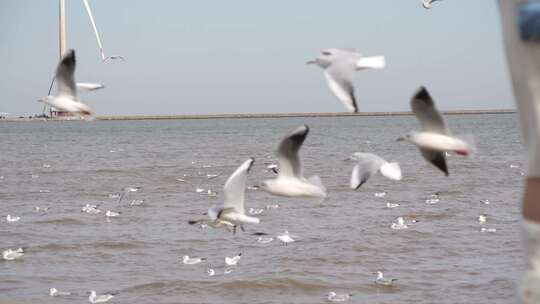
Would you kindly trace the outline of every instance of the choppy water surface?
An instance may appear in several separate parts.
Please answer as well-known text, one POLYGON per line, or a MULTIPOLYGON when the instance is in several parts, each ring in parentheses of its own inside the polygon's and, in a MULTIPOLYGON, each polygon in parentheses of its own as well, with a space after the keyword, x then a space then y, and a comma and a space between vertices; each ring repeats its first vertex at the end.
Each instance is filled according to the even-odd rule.
POLYGON ((516 282, 523 267, 519 221, 522 171, 523 163, 517 117, 513 115, 471 115, 447 117, 454 134, 475 134, 478 153, 472 158, 449 156, 450 177, 446 177, 422 159, 414 146, 394 140, 406 131, 419 127, 414 117, 368 117, 148 121, 40 122, 0 123, 0 221, 0 249, 26 247, 26 253, 21 260, 0 262, 0 302, 67 303, 86 302, 89 290, 118 292, 111 303, 323 303, 329 291, 354 294, 351 303, 509 303, 514 299, 516 282), (234 235, 224 230, 201 229, 187 224, 188 219, 199 218, 211 206, 223 203, 222 185, 235 168, 250 156, 257 159, 248 179, 251 186, 273 175, 266 172, 266 163, 273 161, 272 152, 283 135, 304 122, 312 128, 302 150, 306 176, 320 175, 330 194, 325 202, 275 197, 260 191, 247 190, 246 207, 262 208, 270 203, 281 205, 260 215, 262 224, 247 226, 247 232, 234 235), (356 192, 347 189, 352 164, 342 161, 354 151, 375 152, 388 160, 400 161, 404 176, 403 182, 393 182, 377 174, 356 192), (280 233, 286 230, 297 236, 297 242, 284 246, 277 242, 258 244, 252 232, 280 233), (103 212, 109 209, 122 212, 121 216, 108 220, 103 214, 91 215, 80 211, 86 203, 98 204, 103 212), (382 288, 372 283, 378 270, 398 280, 393 288, 382 288), (142 186, 141 191, 131 194, 119 205, 109 196, 128 186, 142 186), (231 274, 224 275, 224 257, 239 254, 244 255, 231 274), (209 258, 204 264, 184 265, 179 258, 183 255, 209 258), (397 231, 389 228, 398 216, 404 217, 410 229, 397 231), (64 298, 48 297, 50 286, 75 294, 64 298), (440 203, 426 205, 425 200, 435 192, 440 192, 440 203), (197 187, 218 191, 216 198, 194 191, 197 187), (6 214, 21 216, 20 222, 6 223, 6 214), (142 206, 129 206, 130 200, 145 200, 142 206), (50 207, 49 212, 35 212, 35 206, 50 207), (487 223, 479 225, 479 214, 487 214, 487 223), (217 275, 209 277, 206 272, 207 267, 215 268, 217 275), (386 202, 400 203, 398 208, 386 209, 386 202), (374 197, 374 192, 388 191, 385 198, 374 197), (493 233, 480 232, 481 227, 498 229, 493 233), (208 179, 205 174, 219 174, 218 178, 208 179), (489 206, 479 202, 486 199, 490 201, 489 206))

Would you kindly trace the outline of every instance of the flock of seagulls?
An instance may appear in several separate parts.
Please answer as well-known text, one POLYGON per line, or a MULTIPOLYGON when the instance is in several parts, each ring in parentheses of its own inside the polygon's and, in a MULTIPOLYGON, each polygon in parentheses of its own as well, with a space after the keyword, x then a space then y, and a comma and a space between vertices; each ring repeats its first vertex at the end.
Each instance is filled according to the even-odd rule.
MULTIPOLYGON (((410 142, 417 146, 423 158, 447 175, 449 174, 446 158, 448 152, 466 156, 472 153, 474 147, 472 143, 452 135, 447 125, 426 88, 422 87, 411 98, 411 109, 421 124, 421 131, 412 131, 396 140, 410 142)), ((276 153, 278 164, 267 165, 267 169, 278 175, 273 179, 266 180, 255 187, 272 195, 288 197, 306 197, 324 200, 328 192, 317 175, 305 179, 299 152, 310 130, 307 125, 301 125, 286 135, 279 144, 276 153)), ((358 112, 358 106, 352 82, 354 72, 367 69, 383 69, 386 63, 384 56, 364 57, 355 51, 335 48, 323 50, 319 56, 307 63, 316 65, 322 68, 329 88, 348 111, 358 112)), ((204 219, 190 220, 188 224, 216 228, 225 228, 235 234, 238 227, 245 232, 244 225, 260 223, 260 219, 254 216, 262 213, 265 209, 250 208, 247 215, 244 203, 247 178, 255 158, 250 158, 242 163, 227 180, 223 189, 225 198, 223 205, 211 207, 205 214, 209 217, 204 219)), ((76 63, 74 50, 69 50, 61 60, 56 69, 57 95, 44 97, 40 101, 58 109, 86 116, 93 115, 90 107, 78 99, 78 91, 90 91, 103 88, 102 84, 76 83, 74 77, 76 63)), ((374 153, 355 152, 348 160, 357 162, 352 171, 350 182, 350 189, 358 190, 372 176, 378 172, 386 178, 397 181, 402 179, 401 168, 397 162, 389 162, 374 153)), ((286 245, 296 241, 289 232, 285 232, 274 237, 259 232, 258 243, 267 244, 276 239, 286 245)), ((2 255, 3 260, 16 260, 24 255, 23 248, 3 250, 2 255)), ((104 303, 113 298, 113 294, 98 295, 93 289, 88 299, 90 303, 104 303)), ((331 302, 343 302, 349 300, 353 294, 338 294, 332 291, 327 294, 327 300, 331 302)), ((379 270, 373 283, 384 286, 392 286, 397 279, 386 279, 379 270)), ((204 262, 205 258, 184 255, 181 262, 186 265, 195 265, 204 262)), ((129 193, 138 191, 140 187, 130 187, 114 197, 119 204, 129 193)), ((242 252, 232 257, 225 257, 225 266, 236 266, 242 257, 242 252)), ((399 230, 409 228, 402 217, 398 217, 390 229, 399 230)), ((81 211, 91 214, 102 213, 97 205, 86 204, 81 211)), ((53 297, 71 295, 51 287, 48 294, 53 297)), ((441 0, 422 0, 423 8, 430 9, 433 3, 441 0)), ((436 203, 440 200, 436 194, 426 200, 427 205, 436 203)), ((108 217, 118 217, 120 213, 108 209, 104 214, 108 217)), ((6 222, 18 222, 21 218, 7 214, 6 222)), ((104 60, 125 60, 120 56, 110 56, 104 60)), ((395 208, 400 204, 387 202, 386 208, 395 208)), ((480 215, 477 220, 482 224, 487 220, 485 215, 480 215)), ((216 273, 214 269, 209 268, 206 273, 213 277, 216 273)), ((375 197, 384 197, 387 192, 375 193, 375 197)), ((219 174, 207 174, 208 179, 216 178, 219 174)), ((486 232, 495 232, 494 228, 481 228, 486 232)), ((230 273, 232 269, 226 268, 224 273, 230 273)), ((206 192, 198 187, 195 192, 206 192)), ((143 203, 134 199, 135 204, 143 203)), ((266 208, 278 208, 277 205, 266 208)))

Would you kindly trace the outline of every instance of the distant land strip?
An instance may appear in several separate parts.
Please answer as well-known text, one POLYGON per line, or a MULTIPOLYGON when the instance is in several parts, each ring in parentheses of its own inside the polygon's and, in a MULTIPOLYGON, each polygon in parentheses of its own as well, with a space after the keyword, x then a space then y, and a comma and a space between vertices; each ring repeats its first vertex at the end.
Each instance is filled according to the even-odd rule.
MULTIPOLYGON (((170 120, 193 119, 229 119, 262 118, 281 118, 304 117, 338 117, 361 116, 402 116, 413 115, 412 112, 367 112, 351 113, 343 112, 331 113, 325 112, 323 113, 272 113, 250 114, 215 114, 193 115, 144 115, 122 116, 102 116, 96 117, 96 120, 170 120)), ((513 109, 492 109, 490 110, 463 110, 441 111, 443 115, 467 115, 490 114, 511 114, 517 112, 513 109)))

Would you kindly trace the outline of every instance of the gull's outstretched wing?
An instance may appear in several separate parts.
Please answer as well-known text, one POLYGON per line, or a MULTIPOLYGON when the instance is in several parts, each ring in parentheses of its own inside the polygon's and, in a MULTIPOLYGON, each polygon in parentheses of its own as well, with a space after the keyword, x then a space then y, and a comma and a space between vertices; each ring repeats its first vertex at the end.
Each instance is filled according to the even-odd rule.
POLYGON ((302 125, 287 135, 280 143, 276 153, 278 158, 279 166, 278 176, 296 177, 301 178, 303 174, 302 173, 302 168, 300 159, 299 155, 299 151, 303 143, 309 132, 309 127, 306 125, 302 125))
POLYGON ((58 96, 67 96, 72 98, 70 99, 77 99, 77 91, 76 84, 74 78, 74 73, 76 66, 75 50, 69 50, 63 57, 57 67, 56 74, 56 78, 58 90, 58 96))
POLYGON ((254 158, 250 158, 237 168, 235 172, 231 175, 225 184, 224 189, 225 198, 224 207, 225 209, 229 208, 233 208, 238 213, 243 214, 245 213, 244 206, 244 197, 246 185, 247 175, 254 162, 254 158))
POLYGON ((95 83, 76 83, 76 86, 77 90, 82 91, 92 91, 101 89, 105 88, 103 84, 95 83))
POLYGON ((338 99, 344 104, 348 111, 353 112, 358 112, 358 108, 354 92, 354 87, 352 83, 352 74, 355 68, 349 61, 345 60, 341 61, 336 61, 330 66, 324 70, 324 75, 331 90, 338 99))
POLYGON ((435 106, 433 100, 425 87, 421 87, 414 95, 411 100, 411 108, 413 112, 419 121, 422 127, 422 130, 426 132, 440 133, 441 134, 449 135, 449 131, 446 124, 445 120, 435 106))
POLYGON ((444 175, 448 176, 449 174, 447 167, 446 160, 444 152, 441 152, 433 150, 424 149, 420 149, 420 151, 423 157, 446 174, 444 175))

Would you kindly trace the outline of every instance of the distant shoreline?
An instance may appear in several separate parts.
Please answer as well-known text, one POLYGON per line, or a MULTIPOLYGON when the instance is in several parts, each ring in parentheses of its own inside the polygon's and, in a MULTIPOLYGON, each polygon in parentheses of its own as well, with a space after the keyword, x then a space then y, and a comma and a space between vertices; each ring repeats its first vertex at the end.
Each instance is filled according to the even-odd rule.
MULTIPOLYGON (((254 118, 258 119, 271 118, 283 118, 306 117, 345 117, 368 116, 405 116, 414 115, 410 112, 362 112, 356 113, 336 112, 334 113, 322 112, 320 113, 271 113, 249 114, 206 114, 184 115, 139 115, 97 116, 95 120, 107 121, 130 120, 189 120, 212 119, 243 119, 254 118)), ((468 115, 491 114, 512 114, 517 112, 513 109, 491 109, 489 110, 461 110, 441 111, 443 115, 468 115)), ((0 119, 0 121, 77 121, 77 119, 73 120, 53 119, 21 117, 19 118, 8 118, 0 119)))
MULTIPOLYGON (((189 119, 193 120, 198 119, 235 119, 258 118, 283 118, 306 117, 343 117, 366 116, 406 116, 413 115, 412 112, 367 112, 351 113, 341 112, 333 113, 323 112, 321 113, 272 113, 250 114, 217 114, 195 115, 145 115, 123 116, 104 116, 96 117, 96 120, 184 120, 189 119)), ((464 115, 487 114, 512 114, 517 112, 512 109, 496 109, 494 110, 466 110, 442 111, 443 115, 464 115)))

